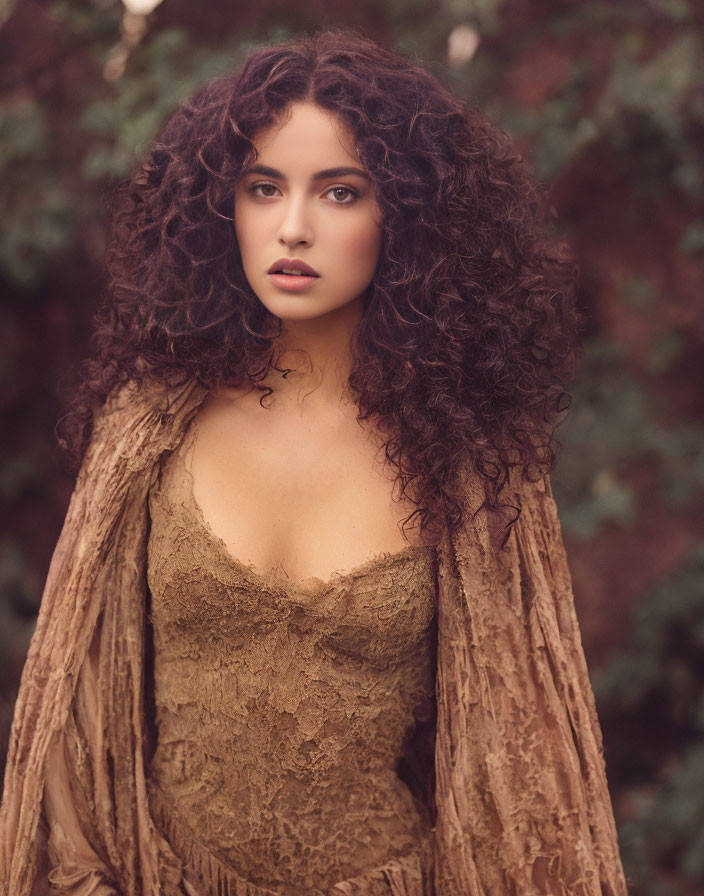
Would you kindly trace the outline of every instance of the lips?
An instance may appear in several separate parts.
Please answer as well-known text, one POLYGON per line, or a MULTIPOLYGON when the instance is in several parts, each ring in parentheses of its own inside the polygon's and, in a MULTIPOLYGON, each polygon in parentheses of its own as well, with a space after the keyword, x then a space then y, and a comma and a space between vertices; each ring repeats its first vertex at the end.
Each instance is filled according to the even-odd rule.
POLYGON ((313 277, 321 276, 312 268, 304 262, 298 259, 284 258, 280 258, 269 267, 268 274, 296 271, 300 271, 302 274, 291 274, 291 276, 296 276, 307 275, 313 277))

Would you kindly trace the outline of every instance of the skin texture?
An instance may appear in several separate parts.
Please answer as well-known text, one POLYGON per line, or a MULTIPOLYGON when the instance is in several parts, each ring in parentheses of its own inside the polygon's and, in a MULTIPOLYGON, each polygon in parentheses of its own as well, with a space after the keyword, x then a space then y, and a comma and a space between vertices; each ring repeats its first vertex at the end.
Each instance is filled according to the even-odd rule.
POLYGON ((292 391, 300 395, 312 389, 319 390, 316 401, 335 400, 345 389, 350 367, 349 339, 363 312, 365 291, 371 283, 379 258, 382 240, 381 213, 372 184, 359 160, 351 133, 340 120, 312 102, 292 103, 279 123, 261 133, 253 140, 257 156, 252 165, 276 170, 282 176, 253 172, 248 165, 236 189, 234 223, 245 275, 253 291, 269 311, 283 322, 280 345, 286 349, 280 363, 296 370, 285 379, 274 377, 285 401, 292 391), (320 275, 301 292, 290 292, 276 285, 267 272, 272 263, 282 257, 304 260, 320 275), (355 168, 357 173, 316 178, 316 173, 337 168, 355 168))

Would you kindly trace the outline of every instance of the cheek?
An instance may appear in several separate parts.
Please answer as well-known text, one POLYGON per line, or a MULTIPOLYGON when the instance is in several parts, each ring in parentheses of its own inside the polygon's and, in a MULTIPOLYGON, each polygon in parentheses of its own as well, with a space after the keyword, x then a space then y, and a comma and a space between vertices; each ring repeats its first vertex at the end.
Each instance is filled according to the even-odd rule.
POLYGON ((357 266, 361 265, 367 270, 373 270, 376 266, 381 248, 382 236, 380 228, 375 224, 366 223, 365 226, 354 228, 348 235, 346 242, 346 249, 349 257, 357 266))

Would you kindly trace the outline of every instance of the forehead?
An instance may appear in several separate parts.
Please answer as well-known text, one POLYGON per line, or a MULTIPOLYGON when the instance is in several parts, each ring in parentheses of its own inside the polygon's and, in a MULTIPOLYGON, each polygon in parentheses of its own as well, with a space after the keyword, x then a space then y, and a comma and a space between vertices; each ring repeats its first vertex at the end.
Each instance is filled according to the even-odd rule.
POLYGON ((359 161, 353 137, 346 123, 334 114, 310 102, 298 102, 290 105, 276 123, 258 133, 252 141, 257 152, 258 161, 276 164, 277 168, 308 166, 316 169, 333 165, 359 161))

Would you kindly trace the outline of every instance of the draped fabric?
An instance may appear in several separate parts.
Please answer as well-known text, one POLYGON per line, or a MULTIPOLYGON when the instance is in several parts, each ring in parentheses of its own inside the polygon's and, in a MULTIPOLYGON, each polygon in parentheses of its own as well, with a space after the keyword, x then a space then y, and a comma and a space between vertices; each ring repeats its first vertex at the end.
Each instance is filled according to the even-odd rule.
MULTIPOLYGON (((113 392, 100 410, 52 560, 15 707, 0 812, 0 893, 23 896, 53 893, 75 896, 210 896, 194 891, 150 810, 145 769, 147 738, 144 701, 147 496, 162 455, 177 448, 208 390, 194 380, 175 390, 129 382, 113 392), (65 834, 70 820, 82 832, 79 839, 65 834), (51 745, 63 744, 59 760, 51 745)), ((468 512, 465 526, 451 538, 446 533, 439 547, 437 676, 437 724, 435 760, 437 818, 433 838, 436 896, 506 896, 538 893, 563 896, 619 896, 626 893, 606 779, 601 734, 583 652, 557 514, 548 481, 511 481, 504 498, 522 509, 505 546, 499 550, 483 501, 483 487, 468 466, 461 482, 468 512)))

